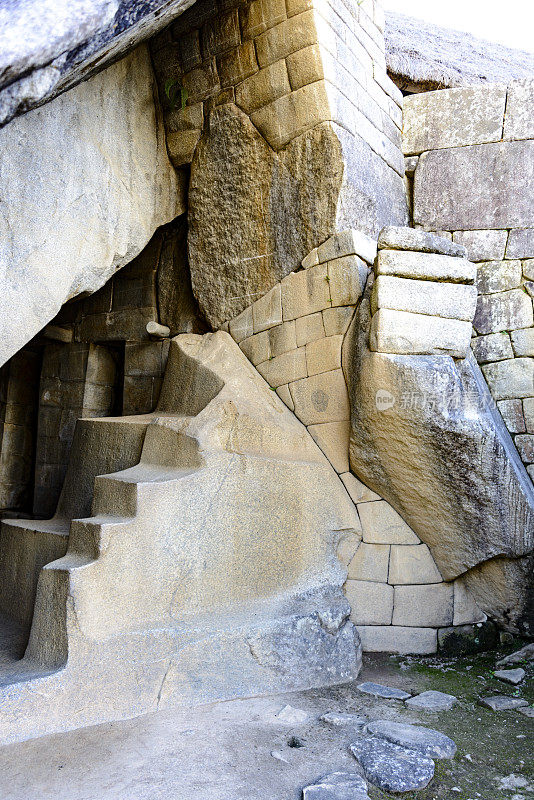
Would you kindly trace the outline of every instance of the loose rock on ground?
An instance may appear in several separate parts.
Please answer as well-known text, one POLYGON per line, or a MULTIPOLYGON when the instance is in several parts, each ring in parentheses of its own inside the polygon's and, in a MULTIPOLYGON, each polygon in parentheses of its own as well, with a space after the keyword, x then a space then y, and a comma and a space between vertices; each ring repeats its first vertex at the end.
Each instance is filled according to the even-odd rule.
POLYGON ((420 754, 433 758, 453 758, 456 752, 456 746, 453 740, 438 731, 422 726, 384 720, 380 720, 367 725, 366 730, 374 736, 386 740, 402 747, 406 747, 420 754))
POLYGON ((375 737, 356 742, 350 746, 350 750, 360 764, 368 781, 385 791, 394 792, 406 792, 421 789, 428 785, 434 776, 434 762, 429 758, 414 751, 375 737))

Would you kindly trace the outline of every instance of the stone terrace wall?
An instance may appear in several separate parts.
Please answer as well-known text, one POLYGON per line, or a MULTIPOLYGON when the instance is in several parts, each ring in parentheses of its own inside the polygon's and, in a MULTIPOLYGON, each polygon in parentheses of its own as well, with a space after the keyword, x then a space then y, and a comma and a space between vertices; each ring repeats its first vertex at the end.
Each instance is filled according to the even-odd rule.
POLYGON ((473 352, 481 366, 494 398, 530 475, 534 480, 534 342, 533 311, 534 283, 534 81, 512 83, 509 87, 495 86, 460 88, 419 94, 405 98, 403 145, 409 171, 414 171, 413 200, 413 219, 415 226, 447 236, 467 248, 469 258, 478 264, 478 304, 474 324, 473 352))
POLYGON ((402 180, 404 172, 400 138, 402 96, 386 75, 382 12, 376 2, 345 0, 230 0, 220 5, 211 0, 201 0, 152 42, 152 54, 164 106, 169 156, 176 167, 192 166, 189 190, 189 251, 193 290, 209 323, 215 328, 230 320, 295 268, 310 250, 341 228, 354 227, 376 236, 383 224, 405 222, 407 212, 402 180), (165 90, 186 92, 186 107, 172 107, 165 90))
POLYGON ((361 541, 355 536, 343 539, 338 555, 347 568, 346 595, 351 605, 351 619, 357 626, 364 650, 409 653, 433 653, 458 626, 482 622, 486 618, 473 602, 461 579, 445 582, 429 549, 389 504, 355 477, 349 470, 350 403, 342 367, 343 340, 363 291, 377 250, 376 242, 358 231, 346 230, 329 239, 305 257, 299 270, 287 276, 225 327, 268 383, 305 426, 339 475, 358 511, 361 523, 361 541))

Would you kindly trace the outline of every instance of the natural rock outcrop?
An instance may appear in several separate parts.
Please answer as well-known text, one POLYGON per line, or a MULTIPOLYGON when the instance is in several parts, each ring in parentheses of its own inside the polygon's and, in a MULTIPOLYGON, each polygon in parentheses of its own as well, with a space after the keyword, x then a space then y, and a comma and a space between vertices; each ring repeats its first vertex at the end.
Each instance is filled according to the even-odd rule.
POLYGON ((0 365, 6 361, 53 318, 65 301, 83 292, 91 293, 103 285, 117 269, 131 261, 144 247, 156 229, 184 211, 182 191, 166 153, 164 137, 154 100, 154 83, 148 50, 143 46, 107 70, 40 109, 36 109, 0 130, 0 183, 3 189, 0 210, 0 328, 0 365))
POLYGON ((534 492, 507 431, 495 408, 480 370, 471 356, 456 362, 450 356, 400 355, 369 351, 370 308, 368 299, 364 299, 345 339, 343 363, 351 400, 350 464, 358 477, 388 500, 429 547, 445 579, 450 580, 473 568, 497 570, 507 602, 492 598, 493 579, 484 586, 468 572, 468 585, 481 608, 516 628, 529 625, 524 618, 527 608, 516 601, 525 595, 525 570, 522 558, 532 552, 534 532, 534 492))

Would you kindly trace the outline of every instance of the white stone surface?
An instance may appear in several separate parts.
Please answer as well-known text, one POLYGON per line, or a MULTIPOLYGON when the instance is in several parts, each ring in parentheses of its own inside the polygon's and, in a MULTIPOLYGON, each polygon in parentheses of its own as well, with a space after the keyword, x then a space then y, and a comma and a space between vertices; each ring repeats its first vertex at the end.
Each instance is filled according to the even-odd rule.
MULTIPOLYGON (((382 308, 391 309, 448 318, 472 321, 475 312, 477 300, 477 287, 468 285, 410 279, 394 276, 380 275, 376 278, 373 288, 371 299, 371 308, 373 313, 382 308)), ((519 277, 521 274, 520 262, 511 262, 519 264, 519 277)))
POLYGON ((398 354, 421 354, 450 355, 463 359, 469 350, 472 329, 471 322, 387 309, 379 309, 372 319, 370 333, 370 349, 376 352, 398 354))
POLYGON ((504 258, 506 244, 508 237, 508 230, 488 230, 460 231, 454 232, 453 237, 454 241, 466 247, 469 260, 476 262, 480 261, 499 260, 504 258))
POLYGON ((127 57, 39 109, 14 120, 0 131, 0 180, 3 200, 0 213, 0 365, 19 349, 53 318, 65 301, 83 292, 92 292, 102 286, 118 268, 130 262, 143 248, 157 228, 185 211, 184 198, 166 152, 164 134, 154 105, 155 87, 148 49, 143 45, 127 57))
POLYGON ((363 533, 363 540, 368 543, 378 544, 417 545, 421 543, 416 535, 397 512, 384 499, 374 502, 363 502, 358 505, 358 512, 361 520, 363 533))
POLYGON ((506 115, 504 123, 504 139, 518 140, 534 138, 534 80, 529 81, 514 81, 508 88, 506 115))
POLYGON ((390 549, 389 545, 370 544, 362 541, 348 567, 348 578, 355 580, 387 583, 390 549))
POLYGON ((361 258, 369 264, 373 264, 377 251, 377 242, 365 233, 356 229, 348 229, 338 233, 331 237, 318 248, 318 258, 320 263, 332 260, 341 257, 354 254, 361 258))
POLYGON ((442 627, 451 626, 453 619, 453 584, 441 583, 436 584, 399 586, 395 586, 393 625, 421 627, 442 627))
POLYGON ((442 581, 442 577, 426 544, 417 545, 392 545, 390 558, 389 579, 389 584, 435 584, 442 581))
POLYGON ((392 620, 394 588, 385 583, 353 580, 348 579, 345 585, 345 594, 351 607, 351 621, 357 625, 390 625, 392 620))
POLYGON ((437 651, 437 634, 436 629, 430 628, 401 627, 396 626, 356 626, 361 639, 362 647, 365 652, 388 652, 400 654, 430 654, 437 651))
POLYGON ((439 254, 434 254, 412 251, 384 250, 379 251, 376 267, 376 275, 394 275, 408 278, 466 283, 474 283, 476 276, 476 266, 466 259, 439 254))

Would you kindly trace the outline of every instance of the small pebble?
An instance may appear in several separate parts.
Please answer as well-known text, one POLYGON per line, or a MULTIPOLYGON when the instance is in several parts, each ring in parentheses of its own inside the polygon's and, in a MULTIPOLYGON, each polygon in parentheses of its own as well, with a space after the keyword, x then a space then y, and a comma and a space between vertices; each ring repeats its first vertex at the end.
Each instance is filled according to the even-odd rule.
POLYGON ((308 719, 308 714, 302 710, 286 704, 276 715, 276 720, 285 724, 296 725, 305 723, 308 719))

